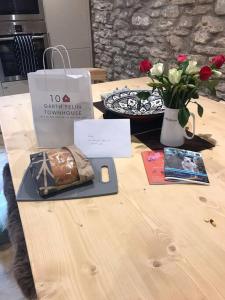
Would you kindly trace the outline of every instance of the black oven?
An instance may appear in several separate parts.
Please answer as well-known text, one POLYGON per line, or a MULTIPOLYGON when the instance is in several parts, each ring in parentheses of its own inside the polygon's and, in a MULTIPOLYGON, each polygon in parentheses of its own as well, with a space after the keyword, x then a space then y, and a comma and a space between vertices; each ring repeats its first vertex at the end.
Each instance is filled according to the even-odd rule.
POLYGON ((32 42, 34 46, 35 50, 37 65, 37 69, 43 69, 43 65, 42 58, 45 47, 46 49, 49 45, 48 39, 48 35, 46 32, 46 27, 44 22, 39 21, 37 22, 16 22, 12 23, 4 22, 5 29, 1 28, 0 33, 0 82, 7 82, 19 80, 23 80, 27 78, 27 76, 21 73, 18 62, 15 50, 14 39, 15 35, 28 34, 32 36, 32 42), (2 34, 4 30, 5 34, 2 34))
POLYGON ((44 18, 43 5, 42 0, 0 0, 0 21, 8 21, 29 20, 44 20, 44 18))

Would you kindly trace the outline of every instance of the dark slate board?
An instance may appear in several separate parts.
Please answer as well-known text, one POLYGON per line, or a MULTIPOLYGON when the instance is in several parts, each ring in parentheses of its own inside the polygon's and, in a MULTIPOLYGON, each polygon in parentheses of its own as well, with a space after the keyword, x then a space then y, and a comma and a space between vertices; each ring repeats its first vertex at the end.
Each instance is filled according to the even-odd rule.
MULTIPOLYGON (((164 149, 165 146, 160 143, 160 138, 161 130, 163 119, 163 115, 161 114, 159 115, 153 115, 157 117, 157 118, 147 122, 143 120, 135 120, 131 119, 131 134, 135 136, 144 144, 152 150, 157 149, 164 149)), ((201 134, 193 136, 195 137, 191 140, 186 140, 184 146, 183 144, 180 148, 184 149, 198 152, 215 147, 216 142, 210 135, 204 134, 206 135, 201 134)), ((118 115, 106 110, 103 101, 94 102, 94 106, 103 113, 103 119, 117 119, 122 117, 118 115)))
POLYGON ((17 195, 17 201, 47 201, 62 200, 77 199, 89 197, 99 196, 110 195, 118 193, 118 188, 116 171, 113 159, 111 158, 94 158, 90 159, 95 175, 95 177, 93 181, 86 183, 81 186, 77 187, 73 187, 63 191, 61 191, 54 195, 50 195, 47 197, 41 197, 38 192, 33 181, 29 167, 28 168, 24 176, 17 195), (102 182, 101 175, 101 167, 108 167, 109 177, 109 182, 106 183, 102 182))

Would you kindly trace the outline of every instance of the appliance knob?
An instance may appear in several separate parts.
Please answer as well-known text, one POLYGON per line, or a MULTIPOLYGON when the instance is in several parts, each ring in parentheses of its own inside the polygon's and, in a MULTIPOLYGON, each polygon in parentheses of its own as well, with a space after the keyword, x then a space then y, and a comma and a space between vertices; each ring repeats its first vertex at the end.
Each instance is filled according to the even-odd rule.
POLYGON ((22 25, 14 25, 14 29, 16 33, 22 33, 23 32, 23 28, 22 25))

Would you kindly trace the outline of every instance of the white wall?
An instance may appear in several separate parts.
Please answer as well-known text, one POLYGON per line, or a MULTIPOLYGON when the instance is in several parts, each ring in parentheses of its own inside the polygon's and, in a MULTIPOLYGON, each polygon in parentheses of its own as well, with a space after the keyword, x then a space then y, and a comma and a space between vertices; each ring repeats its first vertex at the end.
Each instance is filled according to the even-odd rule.
MULTIPOLYGON (((50 45, 52 46, 62 44, 68 49, 70 54, 72 65, 74 67, 92 67, 92 49, 91 34, 90 13, 89 0, 44 0, 45 19, 50 38, 50 45)), ((55 67, 61 66, 61 64, 58 56, 55 54, 55 67)))

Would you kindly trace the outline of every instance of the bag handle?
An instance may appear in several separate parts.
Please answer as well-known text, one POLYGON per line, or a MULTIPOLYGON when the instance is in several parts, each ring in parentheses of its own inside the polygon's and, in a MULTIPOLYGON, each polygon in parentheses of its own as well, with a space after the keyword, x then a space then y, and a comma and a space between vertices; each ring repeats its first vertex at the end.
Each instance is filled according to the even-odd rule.
MULTIPOLYGON (((67 48, 63 45, 59 44, 61 45, 57 45, 53 47, 59 49, 59 48, 63 48, 66 53, 67 57, 67 58, 69 69, 72 69, 71 64, 71 62, 69 54, 67 48)), ((54 54, 54 50, 52 51, 51 60, 51 64, 52 68, 54 68, 54 64, 53 60, 54 54)), ((62 53, 61 50, 60 52, 62 53)))
POLYGON ((64 72, 65 70, 65 75, 67 74, 66 72, 66 68, 64 58, 61 52, 58 48, 54 47, 49 47, 45 49, 43 55, 43 62, 44 72, 46 71, 46 67, 45 58, 46 54, 49 50, 53 50, 57 52, 60 56, 63 64, 64 72))

